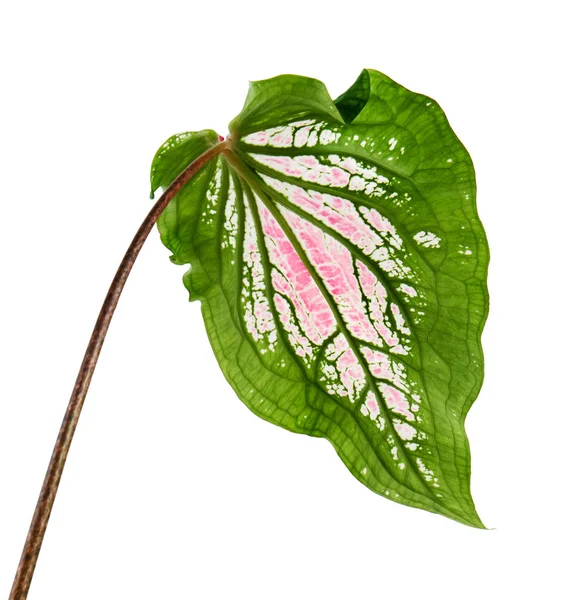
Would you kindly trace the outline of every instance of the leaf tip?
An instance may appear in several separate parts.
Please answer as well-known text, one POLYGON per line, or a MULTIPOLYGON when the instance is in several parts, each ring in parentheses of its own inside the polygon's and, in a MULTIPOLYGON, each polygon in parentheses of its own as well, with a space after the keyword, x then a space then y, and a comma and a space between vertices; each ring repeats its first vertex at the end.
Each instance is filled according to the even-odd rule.
POLYGON ((471 501, 471 506, 466 509, 457 520, 463 524, 473 528, 484 530, 491 530, 486 527, 479 516, 473 503, 471 501))

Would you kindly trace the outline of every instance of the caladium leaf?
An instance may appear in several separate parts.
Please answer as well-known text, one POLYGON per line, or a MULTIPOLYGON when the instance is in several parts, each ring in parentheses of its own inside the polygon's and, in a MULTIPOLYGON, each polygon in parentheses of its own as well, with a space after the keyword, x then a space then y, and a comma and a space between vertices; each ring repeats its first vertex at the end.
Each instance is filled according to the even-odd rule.
MULTIPOLYGON (((470 455, 463 421, 481 386, 483 370, 480 336, 487 313, 486 274, 489 248, 475 208, 475 181, 472 161, 434 100, 407 90, 377 71, 365 70, 348 91, 334 102, 321 81, 289 75, 252 83, 242 113, 231 122, 227 149, 211 161, 181 190, 158 221, 160 234, 175 263, 192 265, 183 278, 192 300, 200 299, 207 332, 223 373, 243 402, 258 416, 292 431, 327 438, 354 476, 376 493, 401 503, 438 513, 472 526, 482 527, 470 494, 470 455)), ((187 164, 220 140, 213 131, 174 135, 158 150, 152 166, 151 189, 166 188, 187 164)))

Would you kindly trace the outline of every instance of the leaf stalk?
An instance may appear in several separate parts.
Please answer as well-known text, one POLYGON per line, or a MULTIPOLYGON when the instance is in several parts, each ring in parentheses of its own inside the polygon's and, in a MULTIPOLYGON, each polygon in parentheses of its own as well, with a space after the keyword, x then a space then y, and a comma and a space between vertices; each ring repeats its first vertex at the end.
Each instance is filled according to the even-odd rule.
POLYGON ((99 314, 82 362, 57 438, 29 529, 15 577, 9 600, 26 600, 38 558, 69 450, 106 334, 123 289, 137 257, 152 228, 169 203, 189 180, 212 159, 227 148, 229 142, 221 141, 198 157, 172 182, 152 208, 139 228, 127 250, 113 279, 99 314))

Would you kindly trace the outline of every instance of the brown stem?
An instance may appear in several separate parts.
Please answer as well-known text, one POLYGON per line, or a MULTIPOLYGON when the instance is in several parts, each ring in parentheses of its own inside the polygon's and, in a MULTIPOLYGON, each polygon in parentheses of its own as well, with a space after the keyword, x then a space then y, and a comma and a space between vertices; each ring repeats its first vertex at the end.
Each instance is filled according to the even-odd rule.
POLYGON ((221 142, 208 150, 192 162, 170 185, 153 207, 138 230, 120 264, 105 299, 98 317, 79 371, 65 415, 56 441, 19 563, 9 600, 25 600, 27 596, 68 453, 84 402, 102 346, 114 312, 127 279, 137 257, 152 228, 168 204, 183 186, 211 159, 224 150, 228 142, 221 142))

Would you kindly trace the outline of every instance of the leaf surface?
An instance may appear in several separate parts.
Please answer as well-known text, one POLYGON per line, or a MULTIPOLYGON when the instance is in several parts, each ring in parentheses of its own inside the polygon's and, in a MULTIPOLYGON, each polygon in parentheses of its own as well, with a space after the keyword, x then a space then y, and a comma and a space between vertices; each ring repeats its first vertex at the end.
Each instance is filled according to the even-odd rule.
MULTIPOLYGON (((365 69, 352 87, 334 102, 321 81, 289 75, 252 83, 242 113, 230 123, 231 148, 208 163, 177 195, 158 221, 160 234, 175 263, 192 265, 183 278, 192 300, 200 300, 211 344, 224 374, 242 401, 257 415, 288 430, 328 439, 354 476, 376 493, 401 503, 441 514, 474 527, 482 527, 470 494, 470 454, 463 421, 484 379, 480 337, 487 311, 486 273, 489 254, 486 239, 476 211, 474 170, 469 155, 451 129, 440 107, 432 99, 409 91, 378 72, 365 69)), ((217 133, 206 131, 173 136, 159 149, 152 164, 151 189, 166 188, 185 166, 218 141, 217 133)))

